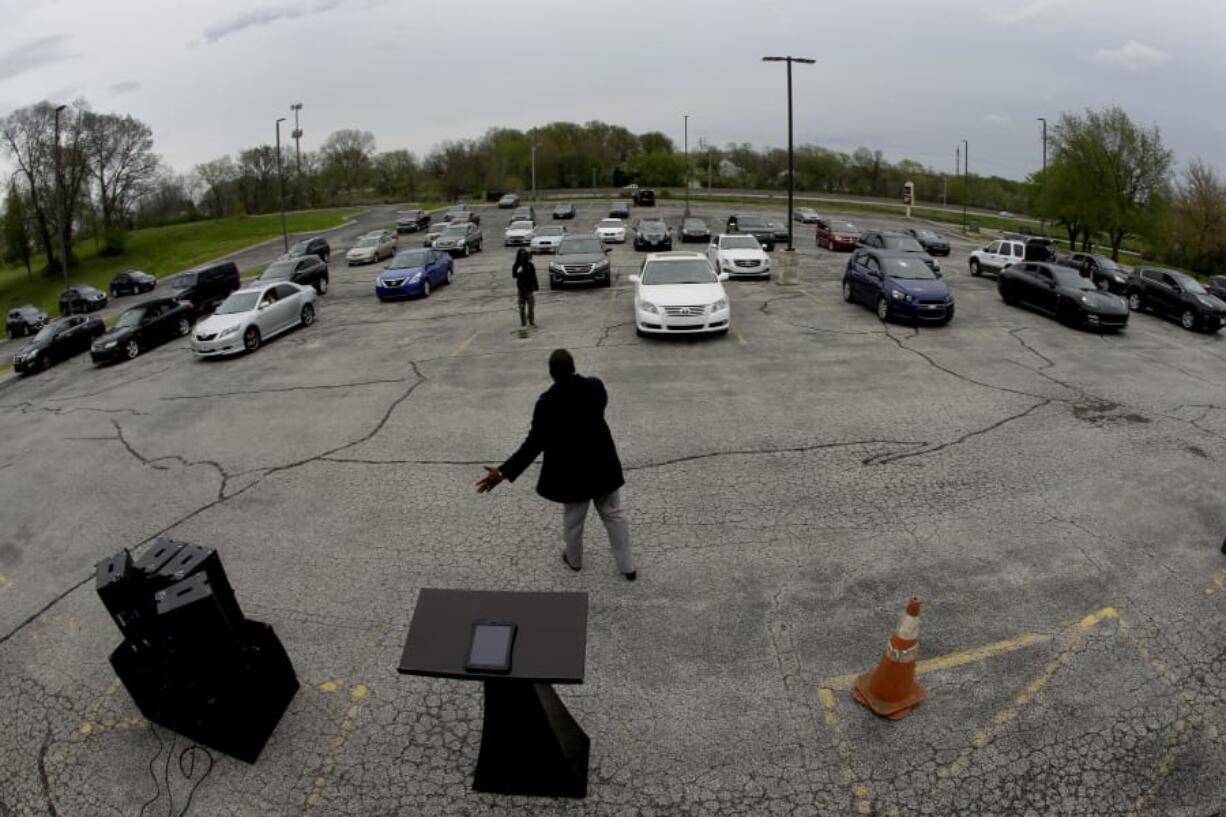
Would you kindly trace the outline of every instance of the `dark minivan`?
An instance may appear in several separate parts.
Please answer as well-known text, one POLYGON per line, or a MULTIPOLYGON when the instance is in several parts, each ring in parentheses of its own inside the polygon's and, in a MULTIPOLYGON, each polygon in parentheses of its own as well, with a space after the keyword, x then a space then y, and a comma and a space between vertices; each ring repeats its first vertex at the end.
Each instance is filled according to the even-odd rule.
POLYGON ((197 314, 209 311, 241 286, 239 269, 234 262, 220 262, 179 274, 170 281, 171 295, 177 300, 191 303, 197 314))
POLYGON ((654 191, 650 189, 642 188, 635 191, 633 195, 633 203, 637 206, 654 206, 656 202, 656 197, 654 191))

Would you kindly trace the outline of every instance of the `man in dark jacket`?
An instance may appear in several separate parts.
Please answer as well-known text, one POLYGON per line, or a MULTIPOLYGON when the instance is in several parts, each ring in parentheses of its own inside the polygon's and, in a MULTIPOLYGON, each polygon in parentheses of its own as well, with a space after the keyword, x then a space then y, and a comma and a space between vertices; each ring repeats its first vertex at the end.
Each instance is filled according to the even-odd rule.
POLYGON ((608 394, 599 378, 577 375, 573 357, 565 349, 557 349, 549 357, 549 370, 555 384, 537 400, 528 437, 514 454, 498 468, 486 466, 487 475, 476 484, 479 493, 489 492, 504 479, 513 481, 543 452, 543 458, 537 489, 543 498, 563 504, 563 561, 574 571, 582 569, 583 547, 582 536, 589 505, 593 502, 605 526, 618 568, 628 580, 634 581, 637 575, 632 557, 628 527, 620 500, 620 489, 624 484, 622 468, 610 430, 604 418, 608 394))
POLYGON ((516 260, 513 266, 512 273, 517 285, 519 313, 522 327, 530 325, 535 328, 534 315, 535 292, 540 288, 531 254, 527 249, 521 248, 517 253, 516 260))

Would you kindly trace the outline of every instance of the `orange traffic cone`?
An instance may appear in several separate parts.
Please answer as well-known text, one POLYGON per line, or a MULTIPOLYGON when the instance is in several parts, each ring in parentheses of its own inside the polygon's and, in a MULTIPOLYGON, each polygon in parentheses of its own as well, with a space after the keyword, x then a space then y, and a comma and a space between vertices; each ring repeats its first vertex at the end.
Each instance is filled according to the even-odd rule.
POLYGON ((920 599, 911 597, 897 630, 887 642, 885 653, 874 671, 857 676, 854 682, 852 693, 855 700, 878 715, 893 720, 898 720, 907 716, 913 707, 927 698, 927 689, 915 681, 915 660, 918 649, 920 599))

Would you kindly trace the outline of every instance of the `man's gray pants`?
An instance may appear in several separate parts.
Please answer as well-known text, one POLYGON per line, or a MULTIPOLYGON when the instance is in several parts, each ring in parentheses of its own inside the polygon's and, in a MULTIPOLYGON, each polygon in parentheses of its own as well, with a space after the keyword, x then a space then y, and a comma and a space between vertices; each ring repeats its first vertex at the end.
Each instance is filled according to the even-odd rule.
POLYGON ((583 563, 583 534, 589 503, 594 504, 607 532, 610 544, 618 569, 624 574, 635 571, 631 550, 628 525, 620 500, 620 490, 589 501, 563 503, 563 536, 568 561, 573 568, 581 568, 583 563))

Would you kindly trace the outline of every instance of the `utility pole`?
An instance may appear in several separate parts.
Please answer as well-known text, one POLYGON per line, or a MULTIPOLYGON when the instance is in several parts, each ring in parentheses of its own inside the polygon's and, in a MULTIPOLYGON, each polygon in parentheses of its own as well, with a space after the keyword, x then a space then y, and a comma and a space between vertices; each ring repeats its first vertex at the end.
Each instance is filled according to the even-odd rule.
POLYGON ((284 251, 288 253, 288 238, 285 209, 281 148, 280 123, 287 119, 283 117, 277 119, 275 124, 276 130, 276 150, 279 206, 281 217, 283 232, 284 251))
POLYGON ((301 163, 300 142, 303 132, 299 126, 299 113, 303 107, 303 103, 295 103, 290 106, 294 114, 295 125, 291 135, 295 142, 296 164, 297 175, 300 176, 302 172, 301 163))
POLYGON ((788 232, 787 252, 794 252, 793 242, 794 174, 793 115, 792 70, 792 63, 815 64, 815 59, 787 56, 768 56, 761 59, 767 62, 786 62, 787 66, 788 128, 788 212, 787 216, 788 232))
POLYGON ((963 150, 962 158, 964 174, 963 209, 963 232, 966 233, 968 224, 967 217, 967 201, 969 197, 969 142, 965 139, 962 140, 963 150))
POLYGON ((948 180, 947 174, 942 173, 943 189, 942 197, 942 201, 943 209, 947 208, 947 202, 948 180))
POLYGON ((59 243, 60 247, 64 289, 67 290, 69 286, 69 260, 66 237, 67 227, 65 223, 66 216, 63 192, 62 169, 62 151, 60 133, 60 114, 69 106, 65 104, 55 108, 55 142, 56 146, 55 161, 55 175, 59 233, 59 243))
POLYGON ((531 174, 532 200, 535 201, 537 197, 536 178, 536 170, 535 155, 538 145, 536 141, 536 133, 534 128, 531 132, 532 145, 531 143, 531 174))
POLYGON ((688 157, 688 115, 683 115, 683 122, 684 134, 683 138, 684 144, 685 173, 684 174, 685 196, 685 216, 690 217, 690 192, 689 188, 690 168, 688 157))
MULTIPOLYGON (((1047 168, 1047 121, 1045 117, 1038 117, 1036 120, 1042 122, 1043 172, 1042 192, 1046 192, 1047 182, 1046 176, 1047 168)), ((1045 219, 1045 214, 1041 216, 1041 231, 1046 234, 1045 219)))

